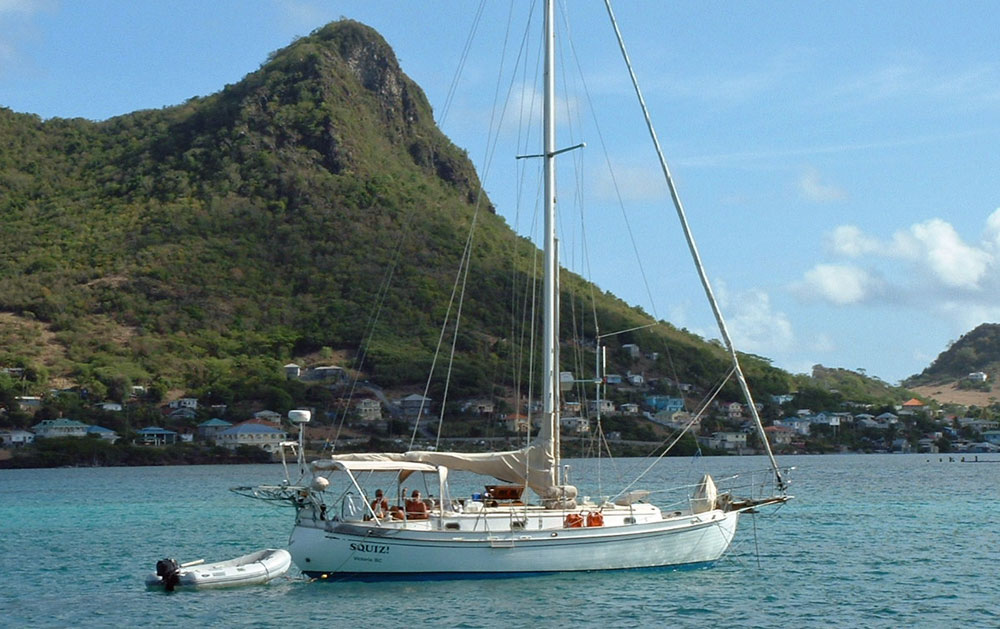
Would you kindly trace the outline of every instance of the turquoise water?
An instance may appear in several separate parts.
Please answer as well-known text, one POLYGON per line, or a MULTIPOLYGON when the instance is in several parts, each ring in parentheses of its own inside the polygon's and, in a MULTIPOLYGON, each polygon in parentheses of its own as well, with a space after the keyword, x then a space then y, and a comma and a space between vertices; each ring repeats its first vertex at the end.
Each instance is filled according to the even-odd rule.
MULTIPOLYGON (((360 583, 308 583, 296 574, 264 586, 222 591, 163 593, 145 591, 142 581, 161 557, 222 559, 265 547, 284 547, 290 527, 291 510, 230 494, 229 486, 279 481, 280 466, 214 466, 0 471, 0 627, 309 626, 338 627, 411 625, 407 618, 446 627, 601 626, 634 627, 668 623, 673 626, 806 627, 1000 626, 1000 502, 998 496, 999 463, 963 463, 938 455, 847 455, 781 458, 782 465, 794 465, 792 492, 797 498, 782 509, 744 518, 730 554, 710 568, 560 575, 483 581, 360 583)), ((721 476, 764 468, 763 461, 753 456, 664 461, 656 476, 690 478, 703 470, 721 476)), ((579 479, 594 462, 576 461, 572 474, 579 479)), ((640 466, 640 461, 622 461, 625 468, 640 466)))

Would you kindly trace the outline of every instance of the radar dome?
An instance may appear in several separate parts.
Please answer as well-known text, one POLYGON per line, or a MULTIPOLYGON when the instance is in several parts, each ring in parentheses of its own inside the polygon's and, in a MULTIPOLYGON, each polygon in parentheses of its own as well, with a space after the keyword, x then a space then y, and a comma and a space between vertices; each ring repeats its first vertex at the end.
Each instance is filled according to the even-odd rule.
POLYGON ((312 480, 311 487, 314 491, 321 492, 325 490, 329 485, 329 480, 324 477, 316 477, 312 480))

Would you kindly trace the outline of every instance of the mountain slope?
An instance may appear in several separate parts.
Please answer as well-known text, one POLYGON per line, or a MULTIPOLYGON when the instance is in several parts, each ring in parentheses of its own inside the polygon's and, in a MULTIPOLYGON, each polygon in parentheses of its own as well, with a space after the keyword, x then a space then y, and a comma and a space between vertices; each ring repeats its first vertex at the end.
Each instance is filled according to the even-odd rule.
POLYGON ((983 372, 995 375, 1000 369, 1000 324, 984 323, 964 335, 952 344, 944 351, 925 369, 921 373, 906 380, 906 384, 913 386, 934 383, 941 383, 964 378, 972 372, 983 372))
MULTIPOLYGON (((485 391, 513 361, 515 331, 507 304, 532 283, 535 249, 509 229, 480 192, 477 175, 464 153, 437 130, 425 94, 401 71, 389 46, 371 28, 346 19, 326 26, 273 54, 260 70, 210 96, 165 109, 141 111, 100 122, 52 119, 0 110, 0 230, 6 246, 0 252, 0 309, 24 324, 0 340, 24 339, 40 321, 61 351, 39 352, 23 341, 1 345, 0 364, 40 366, 36 372, 87 386, 94 391, 123 390, 128 382, 158 382, 163 388, 218 390, 223 383, 278 377, 281 362, 309 353, 367 351, 362 368, 385 384, 418 383, 425 376, 472 220, 477 218, 476 244, 467 284, 475 289, 463 309, 463 330, 456 347, 466 358, 456 377, 461 390, 485 391)), ((725 368, 720 348, 665 325, 616 338, 668 353, 678 378, 706 384, 725 368)), ((649 321, 647 315, 598 290, 597 311, 605 329, 626 329, 649 321)), ((752 357, 746 371, 764 392, 788 390, 787 375, 752 357)), ((562 302, 567 322, 580 303, 572 295, 592 293, 580 278, 567 274, 562 302)), ((585 322, 580 334, 593 335, 585 322)))

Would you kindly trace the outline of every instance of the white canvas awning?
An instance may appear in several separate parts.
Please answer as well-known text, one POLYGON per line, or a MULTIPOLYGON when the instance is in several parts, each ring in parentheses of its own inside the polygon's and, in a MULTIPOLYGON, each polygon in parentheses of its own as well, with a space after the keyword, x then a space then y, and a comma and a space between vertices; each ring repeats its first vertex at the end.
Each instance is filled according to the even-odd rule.
MULTIPOLYGON (((311 464, 314 471, 338 470, 352 472, 396 472, 400 471, 415 472, 437 472, 438 468, 434 465, 412 461, 379 459, 347 460, 339 456, 335 458, 315 461, 311 464)), ((382 456, 380 455, 363 455, 367 456, 382 456)))

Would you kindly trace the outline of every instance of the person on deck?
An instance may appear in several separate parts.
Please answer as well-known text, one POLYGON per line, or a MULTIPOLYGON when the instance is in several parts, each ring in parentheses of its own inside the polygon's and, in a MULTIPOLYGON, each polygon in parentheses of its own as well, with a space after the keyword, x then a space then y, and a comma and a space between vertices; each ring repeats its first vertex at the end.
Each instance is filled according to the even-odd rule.
POLYGON ((414 490, 410 499, 406 500, 405 506, 407 519, 428 519, 429 515, 427 506, 423 501, 419 490, 414 490))
POLYGON ((371 504, 372 510, 377 518, 384 518, 389 512, 389 505, 387 500, 384 496, 382 489, 377 489, 375 493, 375 497, 371 504))

